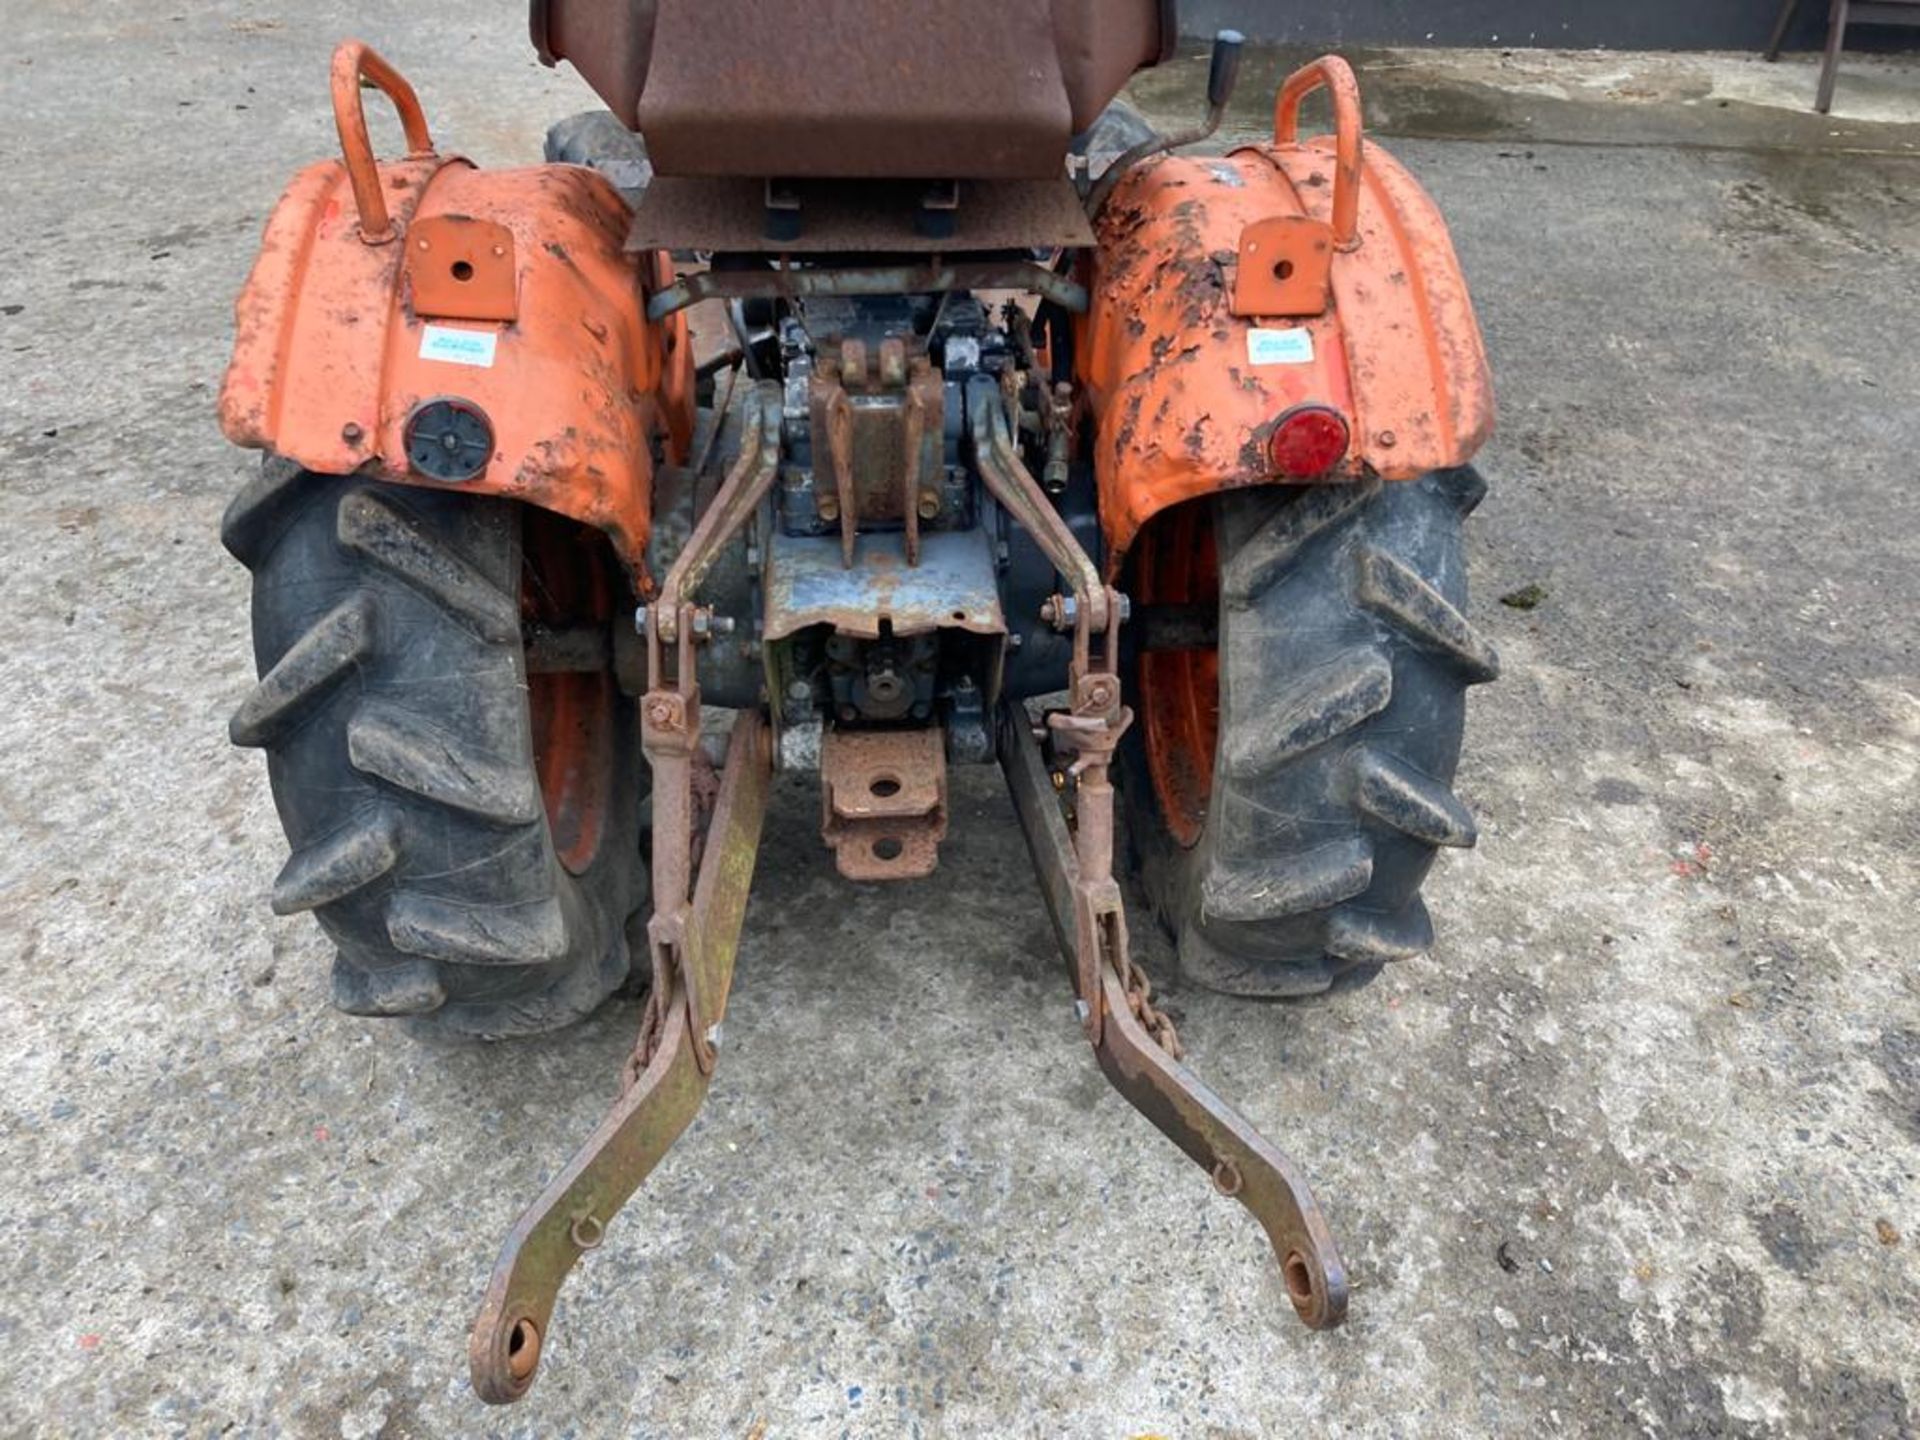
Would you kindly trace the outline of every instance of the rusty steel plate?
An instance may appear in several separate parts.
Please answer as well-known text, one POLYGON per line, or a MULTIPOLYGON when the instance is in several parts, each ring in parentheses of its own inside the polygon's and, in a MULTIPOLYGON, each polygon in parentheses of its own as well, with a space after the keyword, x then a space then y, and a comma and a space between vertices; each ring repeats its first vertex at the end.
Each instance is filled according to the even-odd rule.
POLYGON ((776 532, 770 541, 766 572, 766 641, 779 640, 811 625, 828 625, 845 634, 877 639, 887 621, 894 635, 904 637, 949 627, 984 635, 1003 634, 1007 629, 996 586, 992 547, 984 526, 966 532, 922 532, 918 565, 909 565, 903 532, 866 532, 858 535, 851 568, 844 565, 839 537, 795 537, 776 532))
POLYGON ((939 844, 947 832, 945 737, 941 726, 904 730, 833 730, 824 735, 821 753, 823 839, 834 851, 839 872, 849 880, 876 881, 922 878, 936 869, 939 844))
POLYGON ((768 239, 765 183, 751 178, 655 176, 639 200, 626 241, 629 250, 686 249, 754 253, 797 251, 812 253, 908 254, 1092 247, 1095 237, 1081 200, 1065 174, 1049 180, 978 180, 961 182, 951 235, 929 236, 915 227, 925 186, 914 182, 800 181, 791 187, 798 204, 800 235, 795 242, 768 239))

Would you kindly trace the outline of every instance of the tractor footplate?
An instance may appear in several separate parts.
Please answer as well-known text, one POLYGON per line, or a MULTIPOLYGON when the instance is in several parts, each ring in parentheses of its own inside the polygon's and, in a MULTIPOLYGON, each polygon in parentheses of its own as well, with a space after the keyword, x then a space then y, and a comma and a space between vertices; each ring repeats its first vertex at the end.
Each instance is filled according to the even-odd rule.
POLYGON ((668 974, 661 974, 661 950, 655 949, 655 983, 620 1097, 592 1135, 517 1222, 502 1249, 470 1337, 469 1358, 474 1389, 484 1401, 503 1404, 521 1398, 533 1383, 559 1288, 580 1256, 601 1244, 608 1223, 692 1121, 705 1097, 713 1068, 765 811, 770 774, 765 722, 750 711, 735 721, 691 901, 684 913, 684 945, 671 950, 668 974))
POLYGON ((838 871, 849 880, 882 881, 921 878, 933 873, 948 823, 944 730, 938 726, 896 731, 828 731, 822 739, 820 769, 823 804, 822 838, 834 850, 838 871))
POLYGON ((1111 849, 1110 792, 1105 790, 1104 760, 1127 722, 1126 712, 1102 729, 1082 716, 1057 714, 1048 717, 1057 740, 1094 758, 1095 793, 1082 797, 1079 831, 1071 833, 1057 796, 1055 779, 1022 706, 1001 709, 1000 756, 1063 952, 1072 961, 1080 1015, 1103 1072, 1119 1092, 1211 1177, 1217 1190, 1246 1206, 1265 1229, 1279 1262, 1288 1297, 1303 1322, 1316 1329, 1339 1325, 1346 1315, 1348 1286, 1343 1260, 1311 1190, 1287 1158, 1180 1062, 1180 1045, 1170 1023, 1152 1005, 1151 988, 1130 955, 1118 884, 1100 873, 1100 848, 1111 849))

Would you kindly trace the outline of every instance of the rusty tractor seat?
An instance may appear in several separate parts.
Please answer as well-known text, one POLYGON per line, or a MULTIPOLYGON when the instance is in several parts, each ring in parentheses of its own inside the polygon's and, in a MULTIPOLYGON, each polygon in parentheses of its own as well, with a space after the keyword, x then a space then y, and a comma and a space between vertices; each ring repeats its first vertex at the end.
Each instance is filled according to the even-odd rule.
POLYGON ((1174 0, 761 0, 532 0, 532 38, 544 62, 570 61, 622 122, 641 131, 656 172, 664 176, 962 180, 1041 179, 1060 176, 1071 137, 1091 124, 1136 70, 1168 59, 1177 38, 1174 0))

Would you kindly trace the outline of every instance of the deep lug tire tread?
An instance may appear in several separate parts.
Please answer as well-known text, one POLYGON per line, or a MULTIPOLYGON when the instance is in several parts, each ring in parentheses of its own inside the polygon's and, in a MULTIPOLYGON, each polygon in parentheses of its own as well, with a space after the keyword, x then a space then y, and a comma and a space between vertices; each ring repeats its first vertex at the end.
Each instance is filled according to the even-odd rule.
POLYGON ((339 901, 386 876, 400 860, 400 847, 397 820, 390 811, 380 810, 355 819, 343 829, 292 853, 273 885, 271 905, 276 914, 289 915, 319 908, 339 901))
POLYGON ((1485 495, 1485 482, 1469 468, 1408 482, 1235 493, 1214 501, 1221 582, 1220 736, 1212 800, 1198 843, 1179 848, 1160 819, 1139 740, 1129 740, 1122 772, 1134 849, 1154 908, 1176 938, 1184 974, 1198 983, 1237 994, 1300 997, 1363 982, 1387 964, 1428 950, 1434 931, 1419 889, 1438 847, 1470 847, 1478 836, 1472 816, 1451 789, 1464 727, 1464 690, 1499 674, 1495 649, 1467 619, 1461 523, 1485 495))
POLYGON ((514 597, 468 564, 446 541, 428 533, 369 486, 350 491, 338 506, 338 535, 340 544, 393 575, 470 627, 482 640, 505 642, 519 639, 519 609, 514 597))
POLYGON ((367 658, 374 623, 371 598, 365 595, 352 595, 313 625, 255 686, 229 720, 230 742, 241 747, 262 747, 291 727, 340 679, 367 658))
POLYGON ((536 777, 511 753, 481 742, 398 705, 368 702, 350 719, 346 732, 347 753, 353 768, 419 800, 503 827, 528 824, 539 815, 541 803, 536 777))
POLYGON ((600 172, 619 192, 630 207, 636 207, 650 183, 653 170, 643 138, 605 108, 576 113, 550 125, 545 138, 544 157, 548 162, 582 165, 600 172))
POLYGON ((414 1017, 440 1030, 495 1038, 552 1029, 586 1016, 628 976, 626 921, 645 893, 638 813, 643 780, 637 744, 617 745, 615 796, 601 851, 577 876, 554 853, 535 767, 519 612, 521 510, 509 501, 314 475, 272 459, 227 509, 222 542, 254 572, 254 640, 261 680, 241 703, 229 728, 236 743, 265 747, 275 798, 293 852, 273 886, 273 908, 282 915, 311 911, 338 948, 331 985, 335 1006, 354 1015, 414 1017))

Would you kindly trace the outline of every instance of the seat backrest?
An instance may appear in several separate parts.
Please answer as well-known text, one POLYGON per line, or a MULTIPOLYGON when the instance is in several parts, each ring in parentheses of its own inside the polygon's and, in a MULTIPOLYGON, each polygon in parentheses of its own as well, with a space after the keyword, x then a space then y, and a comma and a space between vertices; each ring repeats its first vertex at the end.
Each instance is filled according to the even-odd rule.
POLYGON ((1061 174, 1070 138, 1091 124, 1136 70, 1166 59, 1178 34, 1171 0, 666 0, 534 0, 533 36, 544 60, 569 59, 622 121, 641 130, 658 174, 782 178, 1043 179, 1061 174))

